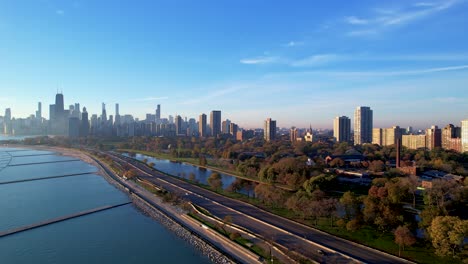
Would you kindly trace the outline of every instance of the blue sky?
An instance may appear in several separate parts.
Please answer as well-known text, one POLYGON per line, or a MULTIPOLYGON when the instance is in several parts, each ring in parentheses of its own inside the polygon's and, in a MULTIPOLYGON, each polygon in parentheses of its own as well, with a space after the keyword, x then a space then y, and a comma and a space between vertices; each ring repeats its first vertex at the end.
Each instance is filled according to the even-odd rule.
POLYGON ((161 103, 163 116, 178 114, 192 118, 219 108, 224 116, 244 127, 261 127, 265 118, 272 117, 280 127, 297 126, 301 127, 332 128, 332 118, 338 115, 352 116, 356 106, 365 105, 374 109, 374 127, 397 125, 423 128, 433 124, 441 126, 468 118, 468 36, 465 29, 468 24, 468 2, 463 0, 377 1, 264 1, 260 0, 166 1, 74 1, 0 1, 0 110, 10 106, 15 117, 24 117, 34 112, 38 101, 43 102, 44 113, 48 116, 48 104, 52 103, 57 89, 63 90, 66 105, 79 102, 92 113, 99 113, 101 102, 108 104, 108 113, 113 114, 115 102, 120 103, 121 114, 129 113, 141 118, 161 103))

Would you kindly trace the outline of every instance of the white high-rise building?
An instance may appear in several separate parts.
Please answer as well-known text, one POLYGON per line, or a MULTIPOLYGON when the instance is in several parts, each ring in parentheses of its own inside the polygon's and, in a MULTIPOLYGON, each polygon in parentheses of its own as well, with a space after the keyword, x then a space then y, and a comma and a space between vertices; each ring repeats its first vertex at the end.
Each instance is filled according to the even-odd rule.
POLYGON ((356 108, 354 115, 354 143, 355 145, 367 143, 371 143, 372 141, 373 118, 373 112, 369 107, 365 106, 361 106, 356 108))
POLYGON ((468 150, 468 119, 461 121, 461 134, 462 148, 462 152, 467 152, 468 150))

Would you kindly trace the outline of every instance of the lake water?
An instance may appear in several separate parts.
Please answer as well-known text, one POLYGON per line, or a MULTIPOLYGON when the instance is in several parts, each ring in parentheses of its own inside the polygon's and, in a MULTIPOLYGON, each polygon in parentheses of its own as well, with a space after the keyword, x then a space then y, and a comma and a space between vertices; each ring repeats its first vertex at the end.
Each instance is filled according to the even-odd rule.
MULTIPOLYGON (((131 203, 130 204, 108 210, 68 220, 0 238, 0 263, 210 263, 210 261, 187 243, 173 234, 157 222, 139 212, 131 203)), ((76 158, 55 155, 53 152, 31 150, 27 151, 18 151, 14 149, 0 148, 0 172, 0 183, 5 182, 68 174, 87 173, 82 175, 60 178, 4 184, 0 184, 0 232, 75 213, 107 205, 114 205, 131 201, 126 195, 99 176, 93 173, 97 172, 95 167, 81 161, 68 161, 76 158), (52 162, 63 161, 56 163, 49 163, 29 165, 20 165, 41 162, 52 162)))
MULTIPOLYGON (((154 158, 149 156, 137 153, 134 158, 141 161, 147 159, 148 164, 151 162, 155 164, 154 168, 171 175, 185 179, 189 179, 191 173, 195 176, 195 180, 202 184, 208 185, 208 179, 214 171, 196 166, 180 162, 174 162, 169 160, 161 159, 154 158)), ((232 183, 236 181, 237 177, 223 173, 219 173, 221 177, 223 189, 228 188, 232 183)), ((244 188, 238 191, 238 192, 246 195, 253 196, 254 194, 253 188, 248 190, 244 188)), ((123 155, 129 156, 128 152, 123 155)))

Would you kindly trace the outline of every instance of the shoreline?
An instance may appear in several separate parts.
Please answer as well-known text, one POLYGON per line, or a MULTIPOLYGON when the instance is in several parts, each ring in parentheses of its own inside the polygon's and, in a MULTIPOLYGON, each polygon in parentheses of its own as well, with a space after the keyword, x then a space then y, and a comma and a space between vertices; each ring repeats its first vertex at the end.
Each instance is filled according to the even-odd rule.
MULTIPOLYGON (((119 182, 111 177, 94 159, 80 150, 67 148, 48 146, 33 146, 14 144, 9 145, 5 147, 18 148, 22 148, 36 150, 51 151, 55 152, 59 155, 73 157, 77 158, 86 163, 96 167, 97 171, 94 174, 101 176, 111 185, 127 195, 131 201, 135 209, 144 215, 151 218, 163 226, 169 231, 187 243, 202 255, 208 258, 213 263, 221 264, 234 263, 225 254, 214 248, 201 238, 183 226, 171 219, 162 211, 147 203, 139 197, 133 194, 130 194, 128 189, 119 182)), ((177 207, 176 210, 183 210, 177 207)))

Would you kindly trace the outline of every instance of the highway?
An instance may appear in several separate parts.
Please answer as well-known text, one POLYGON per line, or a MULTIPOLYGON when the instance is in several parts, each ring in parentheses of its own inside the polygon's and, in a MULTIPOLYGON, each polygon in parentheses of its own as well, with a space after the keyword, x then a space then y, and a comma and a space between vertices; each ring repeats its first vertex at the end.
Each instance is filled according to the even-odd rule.
POLYGON ((114 153, 106 153, 116 162, 121 164, 128 163, 139 171, 139 177, 149 181, 171 192, 177 193, 194 204, 207 209, 214 215, 220 218, 224 218, 227 214, 233 218, 232 222, 279 244, 289 249, 297 252, 311 259, 321 262, 332 262, 347 263, 352 262, 375 263, 409 263, 409 261, 342 239, 273 214, 269 213, 254 206, 237 200, 231 199, 178 179, 153 170, 144 164, 131 158, 114 153), (319 249, 327 253, 322 256, 318 251, 319 249))

